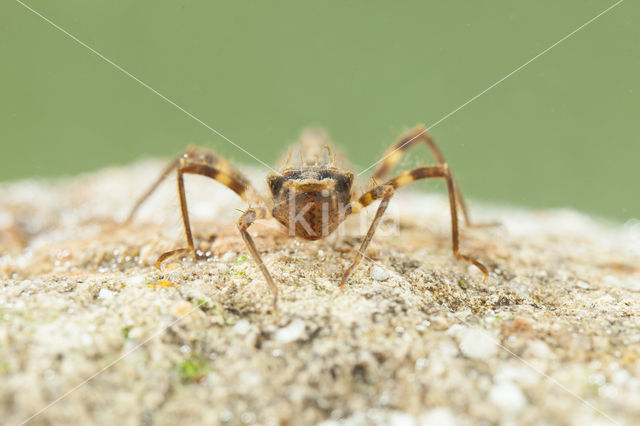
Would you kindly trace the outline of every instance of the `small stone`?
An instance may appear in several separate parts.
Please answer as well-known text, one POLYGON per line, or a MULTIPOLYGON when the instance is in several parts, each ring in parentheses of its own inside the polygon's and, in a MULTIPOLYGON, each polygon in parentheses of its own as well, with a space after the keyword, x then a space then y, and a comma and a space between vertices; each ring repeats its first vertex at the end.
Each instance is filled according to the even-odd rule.
POLYGON ((452 358, 458 355, 459 351, 457 346, 451 342, 447 341, 444 341, 439 344, 437 348, 437 352, 448 358, 452 358))
POLYGON ((494 376, 494 380, 496 383, 513 382, 525 385, 531 385, 536 383, 543 378, 536 372, 524 364, 517 363, 519 364, 508 365, 504 365, 498 370, 494 376))
POLYGON ((221 261, 226 263, 235 261, 237 256, 236 255, 234 252, 226 252, 220 259, 221 261))
POLYGON ((262 378, 258 372, 252 370, 248 370, 240 373, 238 378, 240 382, 245 386, 250 388, 258 386, 262 382, 262 378))
POLYGON ((528 352, 533 356, 537 358, 550 359, 554 357, 553 351, 549 347, 544 341, 540 340, 534 340, 529 342, 527 346, 528 348, 528 352))
POLYGON ((446 330, 445 334, 456 337, 460 337, 462 334, 467 328, 461 324, 454 324, 446 330))
POLYGON ((604 374, 600 373, 594 373, 589 376, 589 383, 593 384, 597 386, 600 386, 606 383, 606 378, 604 374))
POLYGON ((131 329, 130 329, 128 334, 128 338, 132 340, 137 341, 141 340, 144 336, 145 335, 144 330, 140 327, 135 327, 131 329))
POLYGON ((275 340, 279 342, 284 344, 292 342, 301 339, 304 335, 306 326, 304 321, 298 319, 294 319, 288 326, 281 328, 276 332, 275 336, 275 340))
POLYGON ((631 375, 625 370, 619 369, 621 370, 617 370, 612 374, 611 379, 612 383, 618 386, 623 386, 627 384, 631 378, 631 375))
POLYGON ((611 304, 615 302, 616 301, 614 297, 608 294, 598 299, 599 302, 605 304, 611 304))
POLYGON ((601 386, 598 390, 598 395, 605 398, 611 399, 615 398, 618 394, 618 390, 616 386, 609 384, 601 386))
POLYGON ((407 413, 399 411, 393 411, 389 413, 387 420, 390 426, 415 426, 416 424, 414 417, 407 413))
POLYGON ((526 404, 526 398, 518 386, 510 382, 505 382, 492 386, 489 392, 489 400, 495 405, 504 411, 511 413, 516 413, 522 410, 526 404))
POLYGON ((377 265, 376 265, 371 268, 370 275, 371 278, 377 281, 385 281, 391 277, 391 272, 387 269, 381 267, 377 265))
POLYGON ((494 337, 485 330, 477 328, 466 328, 459 333, 459 345, 462 352, 469 358, 487 360, 497 352, 497 346, 494 337))
POLYGON ((245 319, 240 319, 232 328, 232 332, 235 334, 240 335, 244 335, 248 333, 250 329, 250 323, 249 321, 245 319))
POLYGON ((511 290, 519 296, 523 298, 526 298, 530 296, 530 291, 529 287, 525 284, 519 283, 520 282, 511 281, 508 285, 511 290))
POLYGON ((423 426, 432 426, 436 425, 441 426, 454 426, 458 424, 452 412, 448 408, 444 407, 439 407, 431 410, 423 414, 419 418, 418 425, 423 426))
POLYGON ((590 289, 590 285, 586 282, 582 280, 577 280, 576 282, 576 286, 582 289, 586 290, 590 289))
POLYGON ((98 296, 99 299, 104 299, 108 300, 113 298, 115 294, 116 293, 112 291, 105 288, 103 288, 99 291, 98 296))
POLYGON ((91 346, 94 342, 94 340, 92 337, 89 333, 83 333, 81 336, 81 341, 83 346, 87 347, 91 346))

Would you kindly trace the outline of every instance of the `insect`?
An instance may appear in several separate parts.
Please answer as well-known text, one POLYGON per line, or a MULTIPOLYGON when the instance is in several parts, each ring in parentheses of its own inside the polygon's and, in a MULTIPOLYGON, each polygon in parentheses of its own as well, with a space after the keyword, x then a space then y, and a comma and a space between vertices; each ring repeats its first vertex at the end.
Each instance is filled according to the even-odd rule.
POLYGON ((194 147, 188 149, 172 161, 153 184, 139 199, 133 208, 127 220, 131 221, 140 206, 173 170, 177 170, 178 191, 187 247, 170 251, 161 255, 157 261, 158 268, 167 259, 174 256, 189 254, 197 257, 189 218, 184 181, 184 174, 194 174, 206 176, 219 182, 238 194, 250 206, 239 218, 237 226, 249 252, 261 271, 273 295, 273 308, 277 309, 278 287, 264 263, 248 230, 255 221, 274 218, 289 230, 289 235, 311 240, 318 240, 331 234, 346 217, 357 213, 377 200, 380 204, 365 236, 350 265, 343 274, 340 285, 342 291, 349 277, 362 260, 365 252, 397 188, 420 179, 440 178, 445 180, 449 198, 453 255, 476 266, 484 275, 484 281, 488 276, 487 268, 480 262, 460 252, 459 245, 458 206, 462 211, 466 224, 472 226, 465 201, 442 153, 422 124, 403 134, 386 152, 372 176, 374 184, 368 191, 358 194, 352 189, 355 173, 339 167, 326 133, 317 130, 303 132, 298 143, 289 151, 289 155, 276 173, 269 173, 266 179, 271 193, 264 198, 240 172, 227 161, 204 148, 194 147), (407 150, 424 141, 437 161, 436 165, 419 167, 403 172, 389 180, 383 181, 407 150))

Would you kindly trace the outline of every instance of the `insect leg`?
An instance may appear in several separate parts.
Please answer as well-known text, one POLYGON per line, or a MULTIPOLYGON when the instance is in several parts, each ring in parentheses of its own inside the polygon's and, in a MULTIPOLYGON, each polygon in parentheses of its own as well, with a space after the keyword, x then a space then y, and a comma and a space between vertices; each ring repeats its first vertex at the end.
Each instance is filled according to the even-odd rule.
POLYGON ((356 211, 376 200, 382 198, 382 200, 376 212, 376 214, 360 247, 352 263, 343 275, 340 285, 340 290, 343 291, 345 283, 351 274, 360 263, 369 244, 377 228, 382 216, 386 210, 390 200, 394 193, 394 187, 390 185, 384 185, 382 186, 377 186, 362 196, 359 201, 355 202, 358 204, 356 211), (365 204, 370 198, 371 200, 369 203, 365 204))
POLYGON ((402 173, 384 184, 375 187, 360 197, 358 201, 354 202, 354 212, 369 205, 378 199, 383 198, 374 219, 354 261, 344 274, 341 283, 341 289, 343 288, 349 276, 362 259, 364 252, 369 244, 381 217, 388 205, 389 200, 393 194, 393 190, 420 179, 435 178, 443 178, 446 180, 449 196, 452 232, 452 248, 454 256, 464 260, 474 265, 484 273, 484 281, 488 276, 488 271, 485 266, 476 260, 459 252, 459 232, 454 182, 447 164, 445 164, 434 166, 421 167, 402 173))
POLYGON ((184 153, 176 158, 163 172, 150 188, 143 195, 136 204, 130 215, 129 221, 138 208, 168 175, 173 168, 177 168, 177 182, 182 218, 188 247, 170 251, 160 256, 155 264, 159 267, 167 259, 174 256, 190 253, 195 254, 195 247, 190 223, 184 183, 184 174, 195 174, 205 176, 218 181, 235 192, 244 200, 248 202, 262 202, 262 199, 244 176, 226 160, 216 156, 206 149, 194 147, 189 149, 184 153))
POLYGON ((131 211, 126 219, 125 224, 130 223, 138 210, 143 203, 149 197, 174 169, 178 166, 180 158, 182 157, 182 154, 168 164, 161 174, 151 186, 147 190, 143 195, 139 197, 131 211))
POLYGON ((464 260, 474 265, 484 273, 484 282, 488 277, 488 271, 485 266, 476 260, 459 252, 459 232, 457 211, 455 195, 455 183, 447 163, 441 165, 435 166, 419 167, 409 171, 404 172, 387 182, 395 188, 408 184, 418 179, 437 178, 444 178, 446 182, 448 191, 450 208, 452 235, 452 248, 454 256, 464 260))
MULTIPOLYGON (((385 153, 382 161, 380 165, 371 177, 375 180, 381 180, 395 167, 405 153, 412 147, 422 142, 426 144, 438 164, 446 164, 445 158, 435 141, 427 131, 426 125, 420 124, 412 129, 402 134, 385 153)), ((460 207, 467 226, 486 226, 474 224, 471 220, 468 208, 457 181, 453 178, 455 197, 460 207)), ((491 226, 496 224, 486 224, 491 226)))
POLYGON ((273 309, 277 311, 278 289, 271 275, 258 252, 254 242, 247 229, 257 220, 262 219, 269 219, 271 216, 270 212, 264 207, 259 208, 251 208, 241 216, 238 222, 238 228, 245 243, 254 260, 258 265, 263 275, 273 294, 273 309))
POLYGON ((195 161, 189 157, 182 157, 179 161, 177 182, 183 223, 188 246, 187 250, 195 254, 195 249, 190 222, 184 185, 184 174, 195 174, 209 177, 216 180, 235 192, 242 198, 248 201, 246 194, 252 189, 248 180, 233 169, 228 169, 225 163, 217 162, 212 160, 205 163, 199 161, 195 161))
MULTIPOLYGON (((125 224, 130 223, 140 207, 167 177, 171 172, 182 164, 197 164, 212 167, 224 174, 230 175, 229 181, 235 181, 239 183, 237 187, 229 187, 240 195, 245 201, 258 201, 260 197, 256 191, 245 177, 227 161, 217 156, 207 149, 199 147, 191 147, 171 161, 152 185, 139 197, 127 218, 125 224), (244 191, 238 191, 240 186, 245 188, 244 191)), ((221 181, 224 185, 226 182, 221 181)))

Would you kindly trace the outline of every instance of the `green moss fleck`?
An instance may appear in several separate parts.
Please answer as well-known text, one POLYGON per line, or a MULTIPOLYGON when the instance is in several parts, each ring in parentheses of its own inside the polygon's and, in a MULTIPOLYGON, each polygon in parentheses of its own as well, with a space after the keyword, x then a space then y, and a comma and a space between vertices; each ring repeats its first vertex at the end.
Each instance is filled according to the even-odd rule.
POLYGON ((200 380, 209 372, 210 368, 209 364, 203 359, 196 355, 195 355, 182 362, 178 365, 178 369, 181 376, 181 379, 185 382, 196 382, 200 380))

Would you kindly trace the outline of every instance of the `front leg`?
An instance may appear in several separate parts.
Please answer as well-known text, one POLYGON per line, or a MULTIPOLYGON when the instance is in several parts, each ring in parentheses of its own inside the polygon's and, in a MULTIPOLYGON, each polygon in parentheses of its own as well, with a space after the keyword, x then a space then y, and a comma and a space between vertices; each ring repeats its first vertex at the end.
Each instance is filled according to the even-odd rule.
POLYGON ((278 293, 278 289, 268 269, 261 259, 254 242, 252 238, 248 232, 248 228, 258 219, 267 219, 271 217, 271 215, 266 208, 262 207, 257 209, 251 208, 241 216, 238 222, 238 229, 250 253, 254 260, 258 265, 263 274, 263 275, 273 294, 273 307, 275 312, 277 309, 278 293))
MULTIPOLYGON (((340 285, 341 293, 343 290, 346 282, 348 278, 361 261, 367 248, 371 241, 381 219, 388 206, 390 200, 394 193, 394 187, 390 185, 383 185, 373 189, 363 196, 360 200, 363 200, 364 198, 374 200, 382 198, 381 202, 377 209, 376 214, 362 243, 356 255, 355 259, 343 275, 340 285)), ((356 212, 363 206, 363 202, 356 202, 358 204, 355 208, 356 212)))

